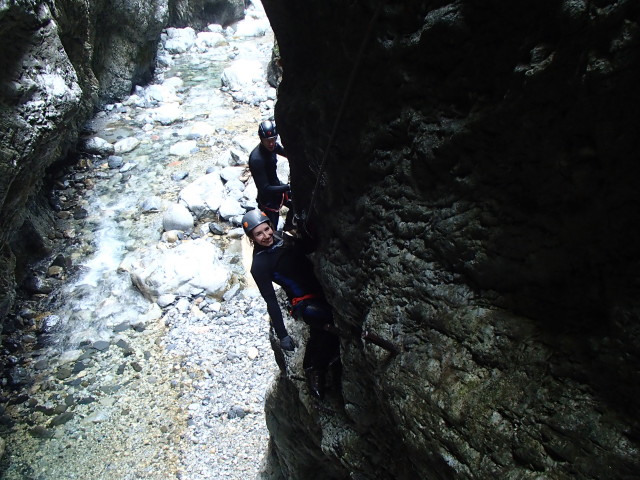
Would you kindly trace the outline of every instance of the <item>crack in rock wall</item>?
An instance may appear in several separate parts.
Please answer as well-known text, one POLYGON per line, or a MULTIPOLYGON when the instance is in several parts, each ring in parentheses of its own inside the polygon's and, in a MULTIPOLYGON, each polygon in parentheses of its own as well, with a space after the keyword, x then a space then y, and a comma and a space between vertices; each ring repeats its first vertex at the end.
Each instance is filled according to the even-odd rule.
POLYGON ((284 72, 275 116, 289 155, 297 210, 309 213, 322 239, 315 263, 343 331, 372 331, 398 345, 402 351, 396 356, 355 336, 342 340, 343 370, 341 394, 328 398, 325 411, 309 402, 302 383, 283 378, 266 405, 273 438, 266 478, 342 479, 631 478, 640 472, 640 438, 636 402, 639 392, 638 266, 639 148, 635 107, 640 104, 640 4, 627 1, 499 1, 336 2, 264 0, 278 43, 284 72))

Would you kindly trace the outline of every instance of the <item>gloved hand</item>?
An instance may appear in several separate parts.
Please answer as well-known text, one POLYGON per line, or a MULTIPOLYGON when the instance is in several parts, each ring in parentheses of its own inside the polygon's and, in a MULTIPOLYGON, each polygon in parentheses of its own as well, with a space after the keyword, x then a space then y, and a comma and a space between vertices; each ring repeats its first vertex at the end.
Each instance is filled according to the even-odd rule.
POLYGON ((282 349, 288 351, 292 351, 295 349, 295 345, 292 339, 289 335, 286 336, 280 339, 280 345, 282 349))

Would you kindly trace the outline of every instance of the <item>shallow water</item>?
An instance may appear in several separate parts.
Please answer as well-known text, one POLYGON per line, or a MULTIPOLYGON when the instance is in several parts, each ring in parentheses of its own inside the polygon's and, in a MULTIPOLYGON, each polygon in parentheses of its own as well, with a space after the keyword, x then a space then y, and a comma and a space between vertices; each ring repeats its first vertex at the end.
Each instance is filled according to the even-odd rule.
MULTIPOLYGON (((99 116, 92 122, 98 136, 114 142, 126 136, 134 136, 142 142, 134 151, 121 155, 125 163, 136 164, 125 183, 122 179, 123 175, 117 174, 107 182, 97 183, 93 189, 85 192, 85 207, 89 214, 86 220, 92 239, 91 245, 92 255, 75 259, 82 272, 77 279, 65 286, 57 304, 51 305, 53 313, 61 317, 57 334, 50 337, 50 341, 57 351, 76 348, 81 343, 108 339, 113 336, 112 327, 144 313, 149 309, 149 304, 132 285, 128 273, 117 271, 126 254, 129 261, 135 261, 136 252, 144 253, 144 247, 155 244, 161 232, 161 214, 140 215, 140 207, 145 200, 156 195, 170 201, 176 201, 178 192, 190 181, 205 173, 216 150, 216 141, 223 144, 229 139, 203 138, 198 140, 199 153, 188 157, 176 157, 168 154, 170 145, 185 139, 193 122, 205 122, 218 131, 225 132, 231 121, 234 129, 242 128, 255 129, 254 111, 243 118, 229 95, 220 90, 220 75, 231 62, 229 55, 233 49, 247 52, 248 58, 256 58, 260 53, 255 47, 256 39, 238 40, 233 46, 217 48, 206 54, 185 54, 177 57, 171 67, 162 74, 163 78, 180 77, 184 83, 180 90, 185 120, 168 126, 155 124, 152 130, 142 130, 137 122, 140 112, 135 115, 124 114, 99 116), (190 175, 184 182, 171 181, 170 174, 179 170, 189 171, 190 175)), ((231 241, 231 253, 243 254, 231 241)), ((229 242, 220 242, 219 246, 226 250, 229 246, 229 242)), ((234 255, 224 255, 228 262, 234 255)))

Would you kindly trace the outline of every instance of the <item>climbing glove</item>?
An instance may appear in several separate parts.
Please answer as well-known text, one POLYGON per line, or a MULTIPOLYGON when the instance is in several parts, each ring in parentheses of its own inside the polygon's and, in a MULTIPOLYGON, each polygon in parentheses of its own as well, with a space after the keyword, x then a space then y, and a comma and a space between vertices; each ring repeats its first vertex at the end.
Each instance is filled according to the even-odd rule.
POLYGON ((288 351, 292 351, 295 349, 295 345, 292 339, 289 335, 286 336, 280 339, 280 345, 282 349, 288 351))

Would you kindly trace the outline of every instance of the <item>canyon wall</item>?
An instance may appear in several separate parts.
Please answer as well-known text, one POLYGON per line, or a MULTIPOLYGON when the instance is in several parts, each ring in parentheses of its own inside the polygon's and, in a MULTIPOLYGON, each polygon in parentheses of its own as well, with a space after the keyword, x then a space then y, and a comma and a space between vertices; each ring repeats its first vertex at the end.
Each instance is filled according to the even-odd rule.
POLYGON ((296 376, 283 376, 267 401, 267 416, 273 436, 265 478, 350 479, 630 479, 640 473, 640 440, 636 401, 640 392, 638 267, 639 141, 635 117, 640 100, 640 4, 630 1, 473 1, 359 2, 264 0, 278 43, 284 72, 275 116, 291 163, 293 191, 297 209, 319 233, 321 246, 314 259, 342 332, 342 383, 316 406, 296 376), (361 332, 373 332, 398 347, 399 354, 361 340, 361 332))

